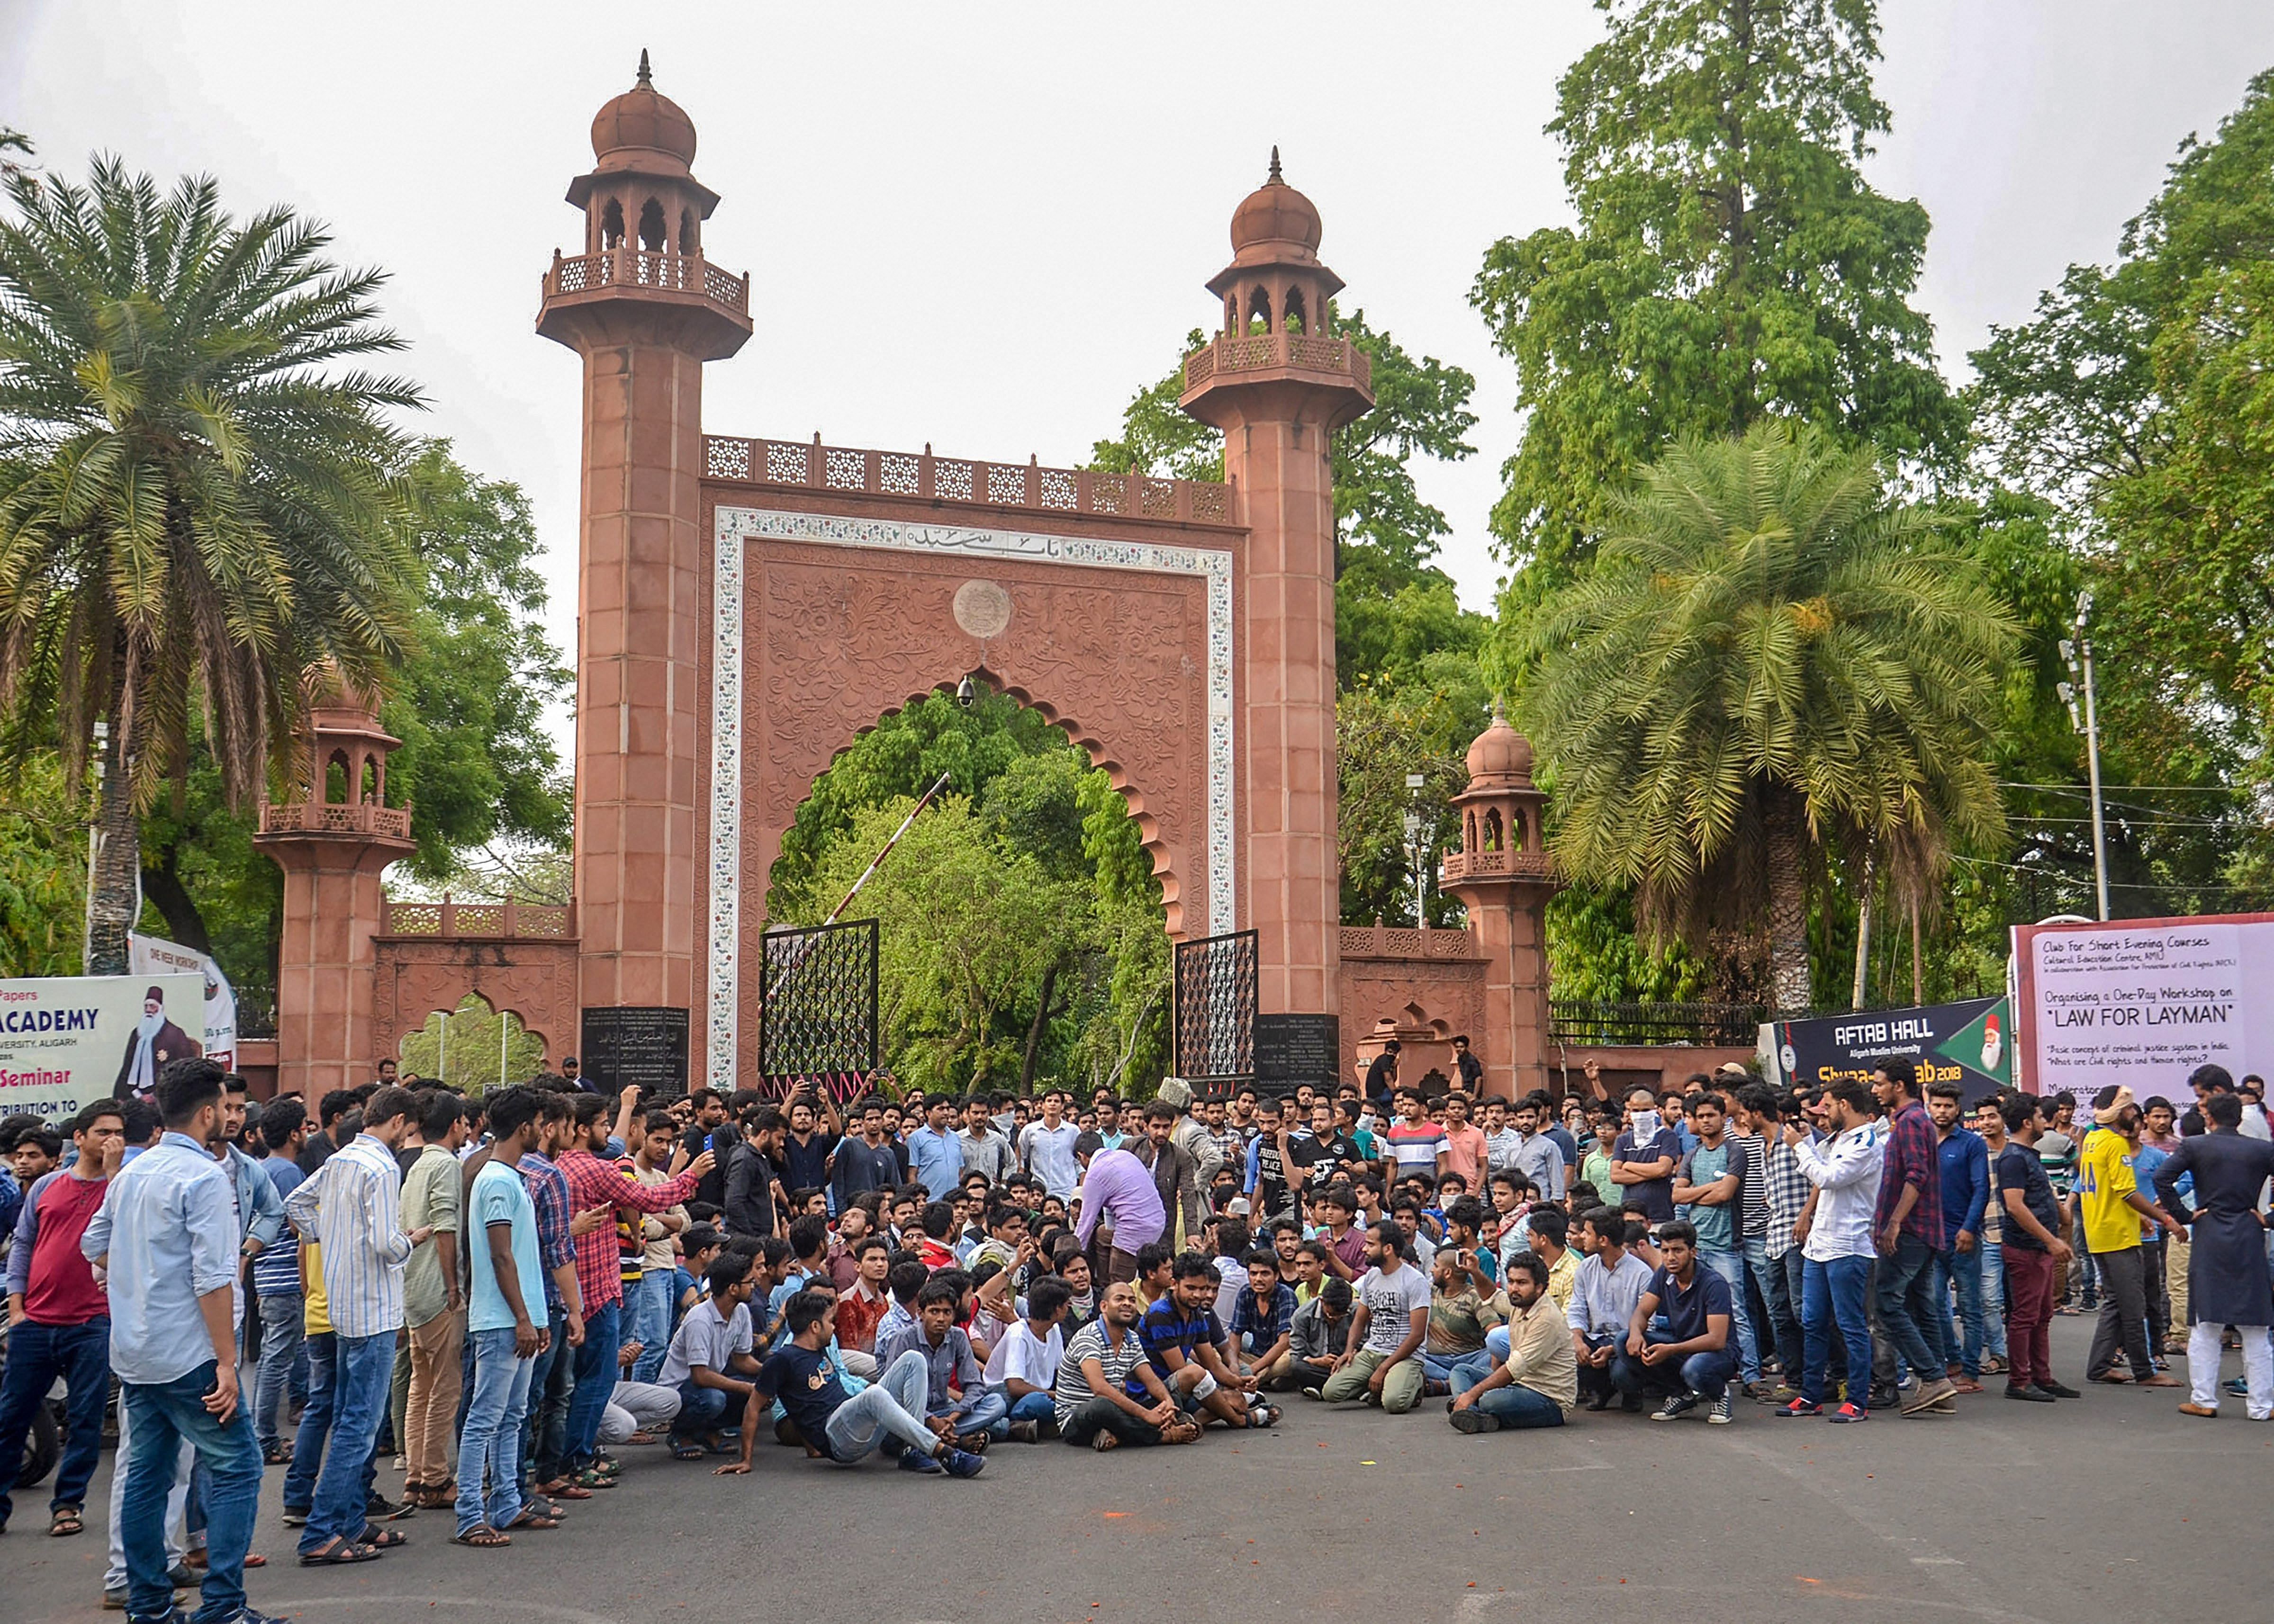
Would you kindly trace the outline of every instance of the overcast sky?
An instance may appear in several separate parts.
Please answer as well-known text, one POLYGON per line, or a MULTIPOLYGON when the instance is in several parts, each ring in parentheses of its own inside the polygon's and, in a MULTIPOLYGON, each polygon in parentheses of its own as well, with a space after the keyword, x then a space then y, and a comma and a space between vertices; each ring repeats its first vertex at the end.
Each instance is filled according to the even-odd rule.
MULTIPOLYGON (((578 380, 575 357, 532 334, 539 275, 554 248, 580 241, 563 188, 591 164, 590 119, 651 49, 657 83, 697 124, 697 175, 724 198, 704 236, 715 260, 752 273, 757 334, 736 359, 708 368, 708 429, 1017 461, 1075 463, 1216 311, 1201 283, 1228 259, 1227 221, 1275 144, 1325 221, 1321 253, 1376 327, 1478 375, 1476 457, 1419 474, 1455 528, 1443 559, 1472 606, 1488 607, 1498 575, 1484 524, 1515 436, 1513 378, 1465 297, 1487 244, 1569 218, 1547 121, 1557 77, 1600 32, 1586 0, 1287 6, 1132 4, 527 5, 407 0, 371 7, 113 0, 0 0, 0 121, 33 135, 42 164, 75 176, 99 148, 161 177, 209 171, 237 213, 282 199, 332 222, 340 259, 391 271, 384 302, 434 403, 425 421, 479 471, 526 487, 550 547, 553 624, 565 645, 574 623, 578 380)), ((1921 298, 1954 371, 1992 322, 2017 321, 2072 260, 2105 260, 2187 132, 2209 135, 2274 54, 2274 5, 2248 0, 1893 0, 1878 86, 1895 120, 1868 173, 1882 191, 1923 200, 1935 224, 1921 298)))

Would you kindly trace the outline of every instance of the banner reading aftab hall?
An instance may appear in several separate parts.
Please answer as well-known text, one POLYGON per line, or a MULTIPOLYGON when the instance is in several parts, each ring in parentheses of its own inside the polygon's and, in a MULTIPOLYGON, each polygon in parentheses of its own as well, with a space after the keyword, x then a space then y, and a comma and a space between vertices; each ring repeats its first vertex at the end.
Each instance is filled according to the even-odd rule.
POLYGON ((1867 1081, 1877 1064, 1897 1056, 1915 1062, 1922 1085, 1942 1080, 1959 1084, 1967 1105, 2009 1086, 2011 1079, 2010 1012, 2007 998, 1978 998, 1946 1005, 1909 1007, 1772 1024, 1770 1049, 1785 1082, 1818 1087, 1843 1079, 1867 1081))
POLYGON ((2065 1091, 2086 1100, 2107 1084, 2126 1084, 2141 1099, 2157 1094, 2184 1105, 2187 1074, 2199 1064, 2216 1061, 2235 1075, 2268 1071, 2274 1059, 2274 914, 2157 919, 2093 924, 2022 926, 2015 929, 2015 961, 2022 1013, 2022 1086, 2039 1094, 2065 1091))
POLYGON ((200 974, 162 974, 147 976, 0 979, 0 1115, 28 1111, 54 1123, 66 1121, 89 1101, 131 1090, 146 1094, 166 1059, 202 1053, 204 981, 200 974))

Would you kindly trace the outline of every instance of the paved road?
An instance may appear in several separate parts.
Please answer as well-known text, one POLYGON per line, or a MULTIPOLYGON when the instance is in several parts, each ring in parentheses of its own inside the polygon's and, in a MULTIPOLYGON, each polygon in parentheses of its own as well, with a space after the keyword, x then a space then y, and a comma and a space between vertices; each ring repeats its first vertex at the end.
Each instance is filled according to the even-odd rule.
MULTIPOLYGON (((256 1544, 278 1563, 253 1577, 256 1604, 318 1624, 785 1619, 806 1624, 963 1624, 1264 1617, 1605 1624, 1655 1619, 1749 1624, 1977 1620, 2009 1624, 2180 1615, 2219 1620, 2274 1618, 2258 1541, 2274 1426, 2248 1424, 2233 1399, 2215 1423, 2176 1416, 2177 1394, 2097 1388, 2077 1403, 2024 1407, 1998 1396, 1994 1386, 1953 1420, 1879 1418, 1859 1429, 1781 1420, 1746 1406, 1732 1427, 1585 1415, 1559 1432, 1463 1438, 1432 1413, 1327 1412, 1300 1400, 1280 1431, 1100 1458, 1060 1446, 1002 1447, 975 1483, 912 1478, 880 1466, 825 1468, 770 1446, 749 1478, 719 1480, 650 1449, 627 1450, 626 1486, 577 1507, 571 1527, 487 1554, 447 1545, 448 1519, 427 1512, 404 1523, 411 1545, 362 1568, 307 1572, 293 1568, 271 1473, 256 1544)), ((37 1499, 0 1543, 0 1619, 17 1624, 97 1620, 101 1536, 49 1541, 37 1499)), ((2056 1365, 2073 1375, 2084 1355, 2085 1321, 2058 1324, 2056 1365)))

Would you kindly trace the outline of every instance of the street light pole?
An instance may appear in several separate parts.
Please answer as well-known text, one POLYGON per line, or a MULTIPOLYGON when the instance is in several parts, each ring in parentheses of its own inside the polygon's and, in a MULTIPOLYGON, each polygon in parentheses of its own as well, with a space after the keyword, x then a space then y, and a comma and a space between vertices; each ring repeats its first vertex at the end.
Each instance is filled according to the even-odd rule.
POLYGON ((1409 773, 1404 779, 1409 794, 1409 805, 1403 820, 1407 853, 1412 868, 1415 889, 1416 924, 1418 929, 1427 929, 1427 861, 1428 853, 1425 838, 1425 825, 1419 805, 1419 794, 1427 780, 1423 773, 1409 773))
POLYGON ((106 719, 97 718, 93 725, 94 783, 94 814, 88 824, 88 868, 83 930, 82 974, 93 974, 93 936, 97 880, 104 833, 102 823, 103 793, 107 767, 109 726, 106 719))
POLYGON ((2075 687, 2070 681, 2058 684, 2058 691, 2069 708, 2074 730, 2083 734, 2087 743, 2089 783, 2098 921, 2105 922, 2110 918, 2104 814, 2100 773, 2093 646, 2087 632, 2093 596, 2088 588, 2078 594, 2074 623, 2076 641, 2062 640, 2059 647, 2076 685, 2082 685, 2083 705, 2080 722, 2075 687))

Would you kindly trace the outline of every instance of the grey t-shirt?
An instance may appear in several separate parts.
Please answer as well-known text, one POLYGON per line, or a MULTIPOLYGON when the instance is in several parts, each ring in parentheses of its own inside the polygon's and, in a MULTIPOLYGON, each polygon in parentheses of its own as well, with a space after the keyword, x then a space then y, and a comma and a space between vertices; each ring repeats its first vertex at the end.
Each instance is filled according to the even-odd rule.
POLYGON ((1368 1308, 1370 1317, 1366 1347, 1384 1354, 1394 1353, 1411 1333, 1411 1315, 1416 1308, 1427 1309, 1432 1298, 1429 1279, 1411 1264, 1403 1263, 1393 1272, 1386 1275, 1378 1268, 1372 1268, 1359 1281, 1357 1294, 1368 1308))
POLYGON ((721 1316, 715 1301, 706 1298, 687 1312, 671 1344, 657 1380, 663 1386, 673 1388, 689 1379, 692 1370, 698 1366, 727 1373, 732 1355, 750 1353, 754 1339, 748 1304, 737 1304, 731 1320, 721 1316))

